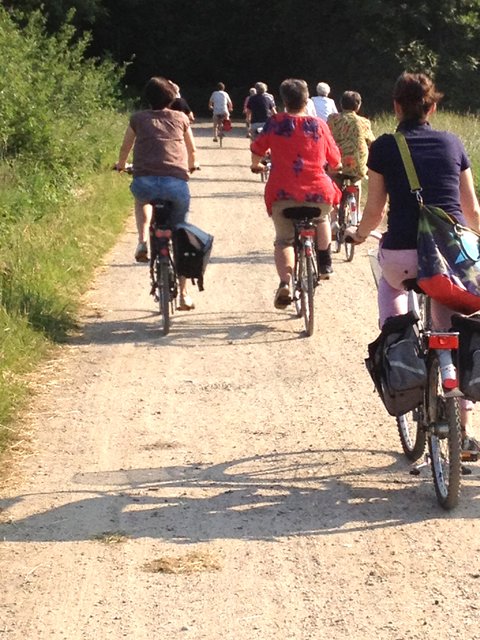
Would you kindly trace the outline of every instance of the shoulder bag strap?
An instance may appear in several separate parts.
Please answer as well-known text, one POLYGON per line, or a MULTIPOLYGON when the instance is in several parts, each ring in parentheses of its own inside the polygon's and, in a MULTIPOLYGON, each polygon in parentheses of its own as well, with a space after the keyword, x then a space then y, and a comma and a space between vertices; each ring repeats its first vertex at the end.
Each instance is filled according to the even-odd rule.
POLYGON ((405 169, 410 186, 411 192, 415 194, 420 203, 422 200, 420 193, 422 189, 420 185, 418 177, 414 165, 409 148, 404 135, 399 130, 393 135, 397 144, 405 169))

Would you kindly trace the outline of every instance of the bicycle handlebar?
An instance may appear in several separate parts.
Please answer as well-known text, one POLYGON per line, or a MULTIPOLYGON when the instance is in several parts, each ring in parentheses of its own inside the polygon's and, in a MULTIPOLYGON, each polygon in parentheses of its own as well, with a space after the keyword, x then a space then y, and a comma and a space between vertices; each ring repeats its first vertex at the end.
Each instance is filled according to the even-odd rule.
MULTIPOLYGON (((130 175, 134 174, 133 173, 133 164, 126 164, 124 169, 118 170, 116 163, 111 169, 120 173, 126 173, 130 175)), ((193 168, 189 169, 189 173, 192 173, 196 171, 200 171, 201 169, 200 165, 195 165, 193 168)))
MULTIPOLYGON (((353 234, 356 231, 357 227, 350 227, 346 229, 345 234, 345 242, 352 243, 354 243, 354 239, 353 234)), ((377 239, 375 240, 380 241, 382 237, 382 233, 378 230, 374 230, 369 233, 367 237, 377 239)))

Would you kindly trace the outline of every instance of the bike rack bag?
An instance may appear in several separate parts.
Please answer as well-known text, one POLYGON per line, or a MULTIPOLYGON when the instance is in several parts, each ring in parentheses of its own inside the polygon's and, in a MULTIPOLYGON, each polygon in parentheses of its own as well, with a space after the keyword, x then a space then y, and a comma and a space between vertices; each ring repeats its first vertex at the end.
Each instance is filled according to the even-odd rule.
POLYGON ((480 314, 475 314, 467 317, 455 313, 452 317, 452 328, 459 333, 458 366, 459 364, 459 388, 467 399, 475 401, 480 401, 480 314))
POLYGON ((423 391, 427 383, 427 370, 420 343, 419 332, 416 315, 412 312, 387 319, 378 338, 368 345, 369 356, 365 361, 366 366, 378 392, 389 414, 393 416, 400 416, 418 407, 423 402, 423 391))
POLYGON ((173 235, 173 245, 175 265, 178 275, 192 279, 193 284, 196 282, 200 291, 204 291, 204 274, 210 258, 214 237, 192 224, 186 222, 176 225, 173 235))

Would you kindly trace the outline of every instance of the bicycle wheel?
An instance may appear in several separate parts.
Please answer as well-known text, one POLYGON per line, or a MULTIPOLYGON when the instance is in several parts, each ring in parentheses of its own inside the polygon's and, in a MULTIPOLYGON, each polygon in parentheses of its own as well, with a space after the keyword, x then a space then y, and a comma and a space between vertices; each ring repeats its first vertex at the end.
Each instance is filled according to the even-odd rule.
POLYGON ((428 412, 430 428, 428 434, 428 441, 431 463, 432 473, 437 500, 444 509, 449 510, 455 507, 458 503, 461 481, 462 470, 461 465, 461 432, 458 402, 457 398, 445 398, 441 386, 440 368, 437 355, 430 358, 428 390, 428 412))
POLYGON ((314 276, 315 270, 312 257, 306 255, 305 248, 302 247, 299 258, 300 262, 301 282, 301 303, 302 315, 304 319, 305 329, 308 337, 314 333, 314 276))
POLYGON ((167 335, 170 329, 170 290, 169 265, 165 262, 157 261, 156 270, 159 304, 159 310, 162 317, 162 323, 163 335, 167 335))
POLYGON ((342 245, 344 241, 345 221, 345 202, 343 199, 340 204, 335 225, 335 231, 332 238, 333 242, 333 251, 336 253, 340 253, 342 245))
MULTIPOLYGON (((350 197, 345 204, 344 217, 345 223, 345 227, 357 225, 356 204, 355 198, 350 197)), ((350 242, 344 242, 345 247, 346 259, 349 263, 353 260, 355 249, 354 243, 350 242)))
POLYGON ((299 318, 302 316, 301 285, 302 273, 302 264, 298 258, 298 252, 295 248, 295 262, 292 285, 292 292, 296 313, 299 318))
POLYGON ((414 462, 420 458, 425 451, 426 437, 421 414, 422 409, 418 408, 410 412, 397 417, 396 420, 401 444, 405 455, 410 461, 414 462))

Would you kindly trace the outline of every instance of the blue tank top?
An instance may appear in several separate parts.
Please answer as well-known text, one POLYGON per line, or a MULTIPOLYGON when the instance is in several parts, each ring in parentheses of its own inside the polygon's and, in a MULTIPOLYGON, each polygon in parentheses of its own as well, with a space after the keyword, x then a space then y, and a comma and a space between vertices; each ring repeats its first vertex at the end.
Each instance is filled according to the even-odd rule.
MULTIPOLYGON (((432 129, 429 123, 406 121, 399 125, 398 130, 405 135, 419 179, 425 204, 437 206, 443 209, 464 223, 463 215, 461 211, 459 185, 460 173, 470 167, 470 162, 461 141, 452 133, 432 129)), ((390 134, 384 134, 371 144, 367 166, 383 176, 389 198, 389 206, 387 222, 387 230, 384 236, 383 247, 387 249, 415 249, 417 244, 418 208, 416 196, 411 193, 403 163, 394 137, 390 134)))

